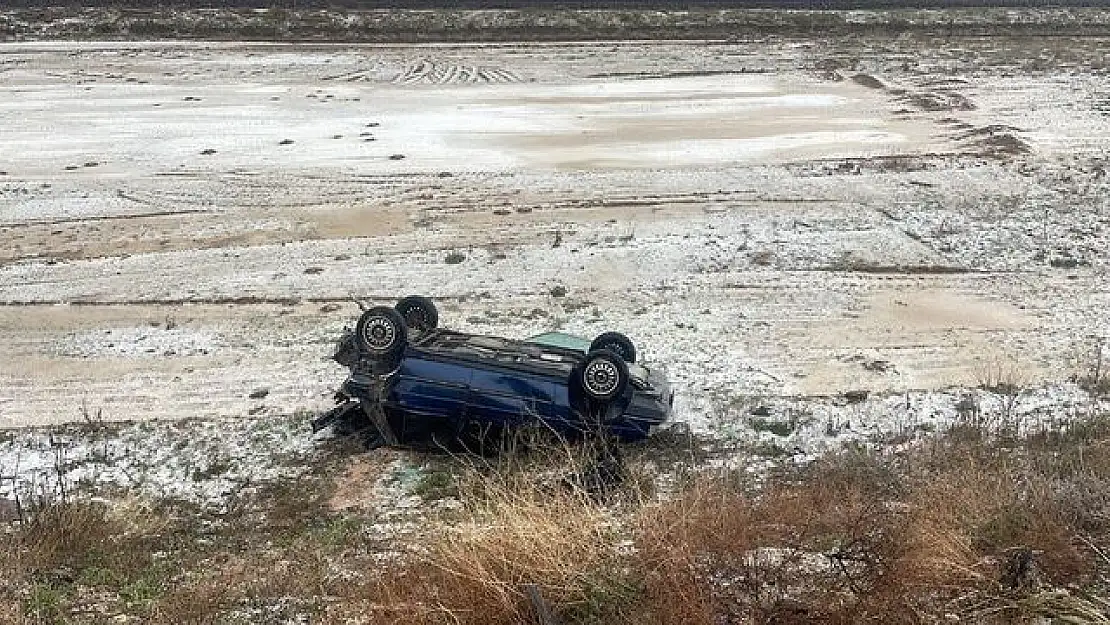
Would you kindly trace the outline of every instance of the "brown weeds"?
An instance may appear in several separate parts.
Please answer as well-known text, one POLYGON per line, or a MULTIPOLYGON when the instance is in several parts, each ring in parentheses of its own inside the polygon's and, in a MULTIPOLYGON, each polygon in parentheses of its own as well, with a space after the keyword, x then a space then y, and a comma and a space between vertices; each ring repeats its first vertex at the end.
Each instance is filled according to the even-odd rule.
POLYGON ((629 622, 641 593, 637 578, 622 564, 619 525, 611 510, 597 502, 593 495, 565 477, 570 473, 580 475, 589 469, 582 456, 566 457, 569 447, 558 445, 537 454, 534 450, 526 463, 512 456, 493 468, 472 469, 460 479, 459 490, 465 507, 428 543, 415 550, 406 561, 380 578, 371 588, 378 601, 366 607, 382 622, 487 624, 535 622, 535 607, 528 598, 527 586, 535 586, 550 610, 574 622, 629 622), (566 466, 577 467, 568 473, 566 466))
POLYGON ((372 510, 329 511, 330 490, 303 483, 262 489, 223 517, 187 522, 187 508, 163 510, 132 502, 103 505, 55 501, 1 535, 0 566, 11 575, 0 581, 0 621, 47 622, 61 614, 85 614, 81 597, 95 596, 111 610, 150 623, 213 623, 245 618, 310 619, 319 623, 539 623, 532 587, 559 622, 612 624, 829 623, 1037 622, 1108 623, 1105 585, 1110 565, 1110 417, 1091 417, 1022 436, 973 420, 897 453, 853 448, 755 481, 736 473, 702 471, 687 482, 654 489, 651 471, 634 464, 614 473, 606 449, 558 445, 537 453, 534 440, 525 451, 491 462, 441 457, 427 496, 457 498, 458 505, 424 515, 419 531, 384 543, 366 530, 377 521, 372 510), (599 461, 619 484, 597 490, 599 461))
POLYGON ((1107 431, 1088 422, 1071 435, 1057 432, 1045 442, 1045 433, 1029 437, 1020 447, 1003 448, 990 432, 943 437, 902 457, 843 452, 747 494, 728 481, 715 479, 700 482, 673 501, 644 507, 635 527, 637 553, 655 623, 712 623, 728 617, 744 622, 925 623, 954 614, 1012 622, 1055 616, 1085 623, 1106 603, 1098 598, 1095 573, 1110 571, 1110 560, 1099 546, 1109 541, 1110 474, 1101 456, 1077 468, 1078 457, 1105 449, 1107 431))

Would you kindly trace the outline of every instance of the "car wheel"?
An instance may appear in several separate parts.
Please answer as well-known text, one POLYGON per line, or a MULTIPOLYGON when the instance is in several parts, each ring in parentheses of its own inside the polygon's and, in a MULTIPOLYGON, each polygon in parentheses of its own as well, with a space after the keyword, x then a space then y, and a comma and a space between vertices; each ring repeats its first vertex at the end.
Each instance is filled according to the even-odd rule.
POLYGON ((631 340, 626 336, 617 332, 607 332, 600 335, 593 340, 589 348, 590 352, 601 350, 608 350, 620 356, 623 361, 627 363, 635 363, 637 355, 635 347, 631 340))
POLYGON ((402 299, 396 304, 395 309, 404 320, 407 328, 417 333, 422 334, 434 329, 438 326, 438 312, 436 306, 429 298, 421 296, 409 296, 402 299))
POLYGON ((586 396, 595 401, 609 401, 621 395, 626 388, 629 380, 629 372, 626 364, 620 356, 608 350, 599 350, 590 352, 576 372, 577 382, 586 396))
POLYGON ((407 341, 407 334, 405 322, 401 315, 394 309, 387 307, 373 307, 362 313, 356 326, 355 339, 360 350, 379 360, 395 357, 401 353, 407 341))

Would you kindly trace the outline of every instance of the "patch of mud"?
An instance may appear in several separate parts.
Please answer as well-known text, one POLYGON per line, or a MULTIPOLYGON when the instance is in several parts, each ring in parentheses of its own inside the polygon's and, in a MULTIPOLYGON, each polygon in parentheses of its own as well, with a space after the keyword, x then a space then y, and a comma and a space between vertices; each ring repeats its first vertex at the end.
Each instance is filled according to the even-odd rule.
POLYGON ((329 509, 335 512, 352 509, 368 509, 373 507, 382 482, 395 469, 401 453, 393 450, 380 449, 372 453, 358 454, 351 457, 347 462, 342 474, 336 478, 336 489, 328 502, 329 509))

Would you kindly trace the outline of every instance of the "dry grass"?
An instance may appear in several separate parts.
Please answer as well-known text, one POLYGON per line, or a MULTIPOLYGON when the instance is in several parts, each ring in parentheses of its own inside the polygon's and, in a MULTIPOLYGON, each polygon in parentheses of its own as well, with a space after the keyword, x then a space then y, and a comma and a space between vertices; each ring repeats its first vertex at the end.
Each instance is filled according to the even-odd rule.
POLYGON ((1066 618, 1075 623, 1105 623, 1103 578, 1110 569, 1105 547, 1110 544, 1110 470, 1105 451, 1110 439, 1105 420, 1097 419, 1063 432, 1040 432, 1025 439, 1020 447, 1001 448, 989 431, 977 437, 942 437, 908 455, 888 457, 851 451, 828 457, 798 474, 780 477, 753 494, 720 479, 700 482, 673 501, 644 507, 636 526, 638 552, 654 623, 717 623, 723 618, 756 623, 936 622, 949 614, 979 622, 1032 622, 1036 618, 1066 618))
POLYGON ((545 493, 535 490, 519 492, 487 488, 487 500, 480 507, 467 510, 458 524, 448 528, 428 545, 426 551, 382 577, 374 588, 380 604, 367 607, 380 611, 385 622, 428 623, 517 623, 534 621, 533 609, 525 593, 527 585, 536 585, 549 605, 556 611, 580 621, 612 622, 632 607, 629 600, 639 596, 637 585, 620 571, 617 532, 598 506, 573 493, 545 493))
POLYGON ((1004 395, 1014 395, 1030 385, 1034 378, 1029 366, 1001 353, 991 353, 978 363, 974 371, 976 382, 980 388, 1004 395))
POLYGON ((645 467, 625 464, 622 487, 606 491, 588 488, 599 450, 562 446, 508 457, 491 465, 443 457, 429 498, 458 497, 459 506, 424 516, 418 531, 383 543, 368 530, 379 519, 373 511, 330 512, 325 504, 332 488, 324 481, 273 485, 220 517, 172 504, 155 508, 132 500, 109 506, 69 502, 42 506, 28 523, 1 534, 0 567, 10 574, 0 582, 0 621, 15 623, 96 623, 115 613, 146 623, 286 622, 300 617, 319 623, 538 623, 527 589, 533 585, 561 623, 759 624, 830 623, 1038 622, 1107 623, 1106 585, 1110 563, 1110 417, 1097 417, 1015 439, 971 422, 897 454, 851 448, 799 469, 786 469, 758 483, 735 474, 704 473, 658 494, 645 467))
POLYGON ((1073 373, 1070 379, 1092 394, 1098 396, 1110 395, 1110 347, 1104 337, 1094 336, 1074 348, 1074 352, 1069 358, 1072 362, 1073 373))
POLYGON ((605 494, 607 505, 599 502, 599 466, 608 467, 605 446, 578 446, 529 440, 527 452, 504 456, 492 465, 471 466, 458 477, 457 490, 463 506, 447 519, 433 538, 409 554, 409 558, 384 574, 369 588, 374 599, 360 608, 377 622, 489 624, 535 622, 537 617, 526 590, 529 585, 538 589, 547 607, 567 621, 586 623, 636 622, 641 588, 635 575, 625 565, 617 500, 628 492, 605 494))

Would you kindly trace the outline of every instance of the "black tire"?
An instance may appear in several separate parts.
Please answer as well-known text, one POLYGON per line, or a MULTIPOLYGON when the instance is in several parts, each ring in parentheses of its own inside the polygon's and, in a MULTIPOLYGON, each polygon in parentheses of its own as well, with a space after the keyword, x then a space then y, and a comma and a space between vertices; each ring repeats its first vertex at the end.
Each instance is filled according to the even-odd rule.
POLYGON ((408 329, 418 334, 422 334, 437 328, 439 319, 437 309, 432 300, 426 297, 413 295, 403 298, 394 307, 404 320, 408 329))
POLYGON ((354 366, 358 360, 358 345, 357 347, 354 333, 347 329, 337 343, 332 359, 342 366, 350 368, 354 366))
POLYGON ((596 337, 592 342, 589 349, 591 353, 598 350, 608 350, 618 355, 627 363, 636 363, 637 353, 634 345, 628 337, 618 332, 606 332, 596 337))
POLYGON ((359 349, 376 360, 381 361, 395 358, 403 351, 407 341, 407 330, 404 320, 398 312, 392 308, 382 306, 368 309, 360 317, 356 326, 355 339, 359 349))
POLYGON ((596 402, 608 402, 622 395, 629 384, 629 372, 626 364, 620 356, 606 349, 606 350, 591 351, 574 373, 576 383, 587 398, 596 402))

